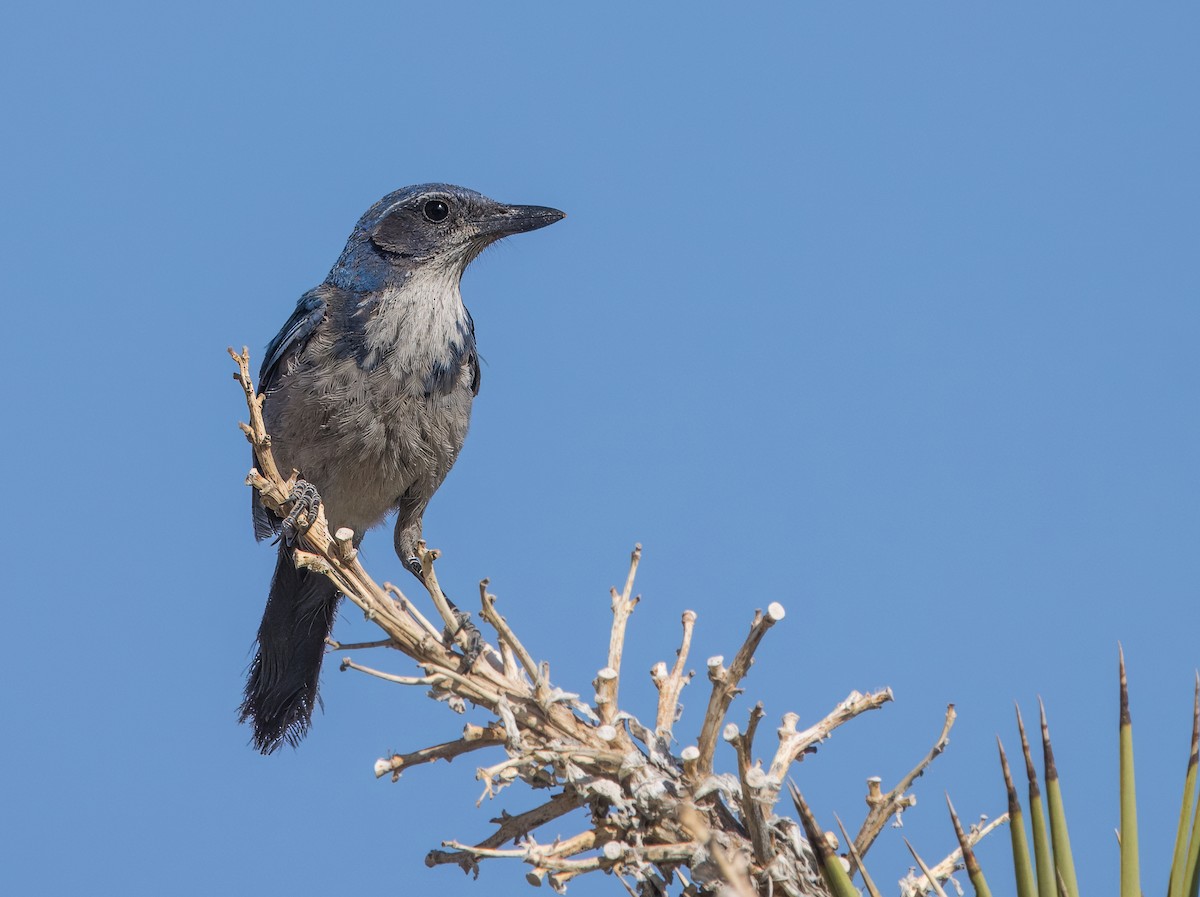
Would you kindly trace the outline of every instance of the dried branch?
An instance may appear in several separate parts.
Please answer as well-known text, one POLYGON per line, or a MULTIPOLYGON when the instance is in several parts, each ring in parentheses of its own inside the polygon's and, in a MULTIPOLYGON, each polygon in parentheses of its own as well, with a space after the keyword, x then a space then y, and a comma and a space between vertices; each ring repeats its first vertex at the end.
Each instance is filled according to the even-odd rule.
MULTIPOLYGON (((499 826, 496 832, 474 847, 472 851, 500 848, 505 843, 518 841, 529 836, 532 831, 543 824, 566 814, 582 805, 582 798, 572 790, 568 789, 556 795, 549 801, 524 813, 513 815, 503 811, 500 817, 492 819, 492 823, 499 826)), ((457 864, 467 869, 474 869, 476 853, 462 849, 454 852, 436 850, 430 851, 425 860, 427 866, 457 864)))
POLYGON ((684 670, 691 643, 694 626, 697 616, 694 611, 688 610, 682 614, 683 635, 681 645, 677 652, 675 664, 668 674, 665 662, 658 662, 651 670, 651 678, 659 692, 659 698, 656 719, 656 733, 663 738, 669 737, 679 712, 679 700, 683 687, 691 681, 693 674, 690 672, 685 675, 684 670))
POLYGON ((504 617, 500 615, 495 606, 496 596, 486 591, 490 581, 486 578, 480 581, 480 593, 483 618, 497 631, 501 644, 509 649, 520 661, 531 681, 536 684, 540 682, 540 672, 532 656, 512 631, 504 617))
POLYGON ((764 867, 769 866, 775 854, 767 833, 765 812, 774 802, 773 798, 767 791, 767 778, 760 766, 754 765, 752 759, 753 738, 760 720, 766 715, 760 702, 752 709, 745 734, 740 733, 736 725, 730 722, 723 731, 723 738, 736 749, 739 782, 742 789, 742 812, 756 860, 764 867))
POLYGON ((444 631, 449 637, 446 641, 452 641, 461 636, 466 637, 461 631, 459 620, 439 584, 434 564, 439 555, 438 550, 430 550, 424 540, 418 540, 416 554, 421 567, 421 578, 444 624, 444 631))
POLYGON ((420 677, 408 676, 401 676, 387 673, 355 663, 349 658, 343 658, 339 668, 343 671, 350 669, 370 675, 383 680, 398 684, 414 686, 438 686, 445 681, 442 676, 432 675, 420 677))
POLYGON ((463 736, 459 739, 404 754, 394 754, 389 758, 377 760, 375 764, 375 774, 377 778, 390 774, 393 781, 397 781, 401 773, 405 768, 442 759, 448 762, 461 754, 487 747, 503 744, 506 737, 503 728, 493 723, 486 727, 482 727, 470 724, 464 727, 463 736))
POLYGON ((270 450, 270 438, 267 433, 262 412, 265 398, 257 393, 251 373, 248 348, 244 346, 241 354, 236 353, 231 346, 228 350, 229 354, 238 364, 238 370, 233 375, 242 387, 250 415, 250 424, 240 423, 239 426, 253 447, 255 457, 264 479, 269 483, 287 483, 288 487, 280 502, 286 501, 296 480, 295 471, 290 479, 285 481, 275 463, 270 450))
POLYGON ((782 605, 774 602, 769 605, 766 613, 756 611, 748 636, 728 669, 723 666, 723 657, 717 656, 708 660, 708 675, 713 687, 697 744, 699 749, 698 774, 702 777, 712 773, 712 761, 718 735, 724 724, 725 715, 732 700, 741 690, 737 687, 753 662, 753 655, 767 630, 786 615, 782 605))
MULTIPOLYGON (((903 777, 894 789, 885 795, 881 793, 879 778, 870 778, 867 800, 870 810, 855 839, 855 844, 859 855, 864 857, 889 818, 896 816, 915 803, 915 798, 903 794, 938 755, 942 753, 949 741, 949 734, 956 718, 955 706, 951 703, 947 708, 942 731, 930 751, 907 775, 903 777)), ((855 868, 852 864, 851 875, 855 868)))
POLYGON ((823 719, 807 729, 799 731, 795 727, 800 718, 794 713, 784 714, 782 726, 777 731, 780 743, 767 774, 774 783, 781 783, 792 763, 805 753, 813 749, 815 745, 828 739, 834 730, 862 713, 876 709, 893 700, 893 694, 889 688, 879 692, 862 694, 856 691, 852 692, 823 719))
MULTIPOLYGON (((548 663, 538 662, 498 611, 486 579, 480 583, 481 614, 497 635, 473 664, 464 663, 465 640, 456 611, 439 587, 436 568, 438 552, 420 544, 417 551, 429 604, 407 597, 390 582, 380 586, 361 565, 354 532, 344 527, 331 534, 323 510, 317 509, 292 554, 296 564, 324 575, 383 632, 380 640, 330 645, 339 649, 392 647, 415 664, 420 674, 410 675, 364 666, 346 657, 341 667, 397 684, 428 687, 430 695, 461 712, 468 701, 492 716, 485 725, 468 724, 456 739, 375 760, 374 775, 397 781, 404 770, 488 748, 503 752, 495 763, 473 770, 489 800, 516 781, 552 796, 517 816, 502 811, 491 834, 475 845, 449 839, 425 858, 428 866, 452 864, 476 873, 482 859, 517 859, 529 866, 526 880, 562 891, 577 875, 607 871, 640 897, 662 895, 677 876, 689 896, 720 891, 738 897, 779 894, 785 897, 824 897, 825 889, 797 822, 772 812, 789 766, 847 720, 891 700, 891 691, 851 695, 815 726, 798 732, 796 714, 786 714, 770 767, 753 758, 754 736, 764 713, 761 703, 752 710, 744 733, 723 721, 766 631, 785 616, 777 602, 755 615, 750 631, 727 670, 719 656, 709 661, 710 694, 698 741, 673 754, 671 732, 678 717, 696 614, 684 612, 682 641, 671 669, 659 662, 650 673, 659 694, 653 730, 619 705, 621 670, 627 625, 640 598, 632 593, 642 548, 634 548, 623 591, 611 590, 613 616, 606 666, 596 675, 594 705, 552 683, 548 663), (584 831, 542 843, 534 838, 536 829, 577 809, 585 810, 584 831), (736 751, 737 777, 713 774, 714 751, 720 734, 736 751)), ((284 477, 275 462, 263 420, 263 397, 255 394, 248 354, 231 352, 251 421, 240 426, 255 451, 256 465, 246 478, 265 508, 283 517, 300 471, 284 477)), ((901 784, 901 792, 944 745, 946 732, 932 755, 901 784)))
POLYGON ((642 547, 638 543, 632 552, 629 571, 623 593, 618 593, 615 588, 610 590, 613 622, 611 627, 607 666, 598 673, 597 684, 596 711, 603 724, 610 725, 616 720, 620 671, 627 622, 641 596, 631 596, 637 569, 641 557, 642 547))
POLYGON ((417 625, 430 637, 436 639, 440 638, 441 634, 421 612, 417 606, 408 600, 398 587, 389 582, 385 582, 383 586, 386 592, 392 597, 400 611, 410 616, 417 625))
MULTIPOLYGON (((955 871, 963 868, 963 854, 960 846, 933 867, 925 867, 927 871, 918 876, 911 873, 900 881, 901 894, 907 897, 920 897, 949 879, 955 871)), ((1005 813, 990 822, 985 824, 973 825, 966 837, 967 847, 972 847, 995 829, 1009 821, 1009 815, 1005 813)))
POLYGON ((756 892, 749 879, 745 868, 738 868, 706 821, 704 815, 693 805, 687 805, 680 810, 680 822, 696 841, 704 844, 720 870, 724 883, 731 887, 739 897, 750 897, 756 892))
POLYGON ((389 639, 384 639, 366 642, 350 643, 343 643, 331 638, 326 638, 326 645, 334 651, 347 650, 357 650, 381 647, 395 647, 395 644, 389 639))

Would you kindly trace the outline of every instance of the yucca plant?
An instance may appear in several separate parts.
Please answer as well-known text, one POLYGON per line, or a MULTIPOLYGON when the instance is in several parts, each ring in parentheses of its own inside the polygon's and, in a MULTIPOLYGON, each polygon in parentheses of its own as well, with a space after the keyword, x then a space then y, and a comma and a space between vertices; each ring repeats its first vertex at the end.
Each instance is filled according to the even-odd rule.
MULTIPOLYGON (((1008 813, 1017 897, 1080 897, 1064 809, 1044 705, 1039 701, 1044 777, 1040 784, 1019 706, 1015 713, 1028 780, 1029 818, 1033 849, 1031 856, 1023 810, 1002 743, 997 739, 1000 762, 1008 797, 1008 813)), ((1200 797, 1197 793, 1197 769, 1200 762, 1200 674, 1197 674, 1193 707, 1192 739, 1166 897, 1200 897, 1200 797)), ((1131 716, 1123 651, 1119 651, 1119 697, 1120 897, 1141 897, 1131 716)), ((823 836, 801 795, 793 786, 792 796, 810 842, 816 848, 827 887, 837 897, 857 894, 838 858, 824 842, 823 836)), ((977 897, 990 897, 990 890, 971 846, 976 837, 967 836, 947 796, 950 817, 960 844, 962 859, 977 897)), ((908 845, 932 893, 944 897, 939 878, 908 845)), ((852 854, 855 866, 863 872, 867 890, 874 897, 880 894, 862 867, 861 858, 852 854)))
MULTIPOLYGON (((1000 761, 1008 796, 1014 872, 1018 897, 1080 897, 1044 705, 1039 704, 1044 763, 1044 802, 1019 707, 1017 721, 1028 778, 1029 810, 1033 852, 1031 859, 1024 822, 1024 815, 1002 745, 998 742, 1000 761)), ((1132 729, 1124 655, 1119 651, 1119 787, 1120 897, 1141 897, 1132 729)), ((1197 857, 1200 851, 1200 801, 1196 794, 1197 763, 1200 756, 1200 675, 1197 676, 1193 710, 1193 731, 1175 845, 1172 857, 1167 897, 1198 897, 1197 857)), ((970 877, 979 895, 987 894, 986 883, 981 887, 973 872, 970 877)), ((961 837, 961 826, 955 826, 961 837)))

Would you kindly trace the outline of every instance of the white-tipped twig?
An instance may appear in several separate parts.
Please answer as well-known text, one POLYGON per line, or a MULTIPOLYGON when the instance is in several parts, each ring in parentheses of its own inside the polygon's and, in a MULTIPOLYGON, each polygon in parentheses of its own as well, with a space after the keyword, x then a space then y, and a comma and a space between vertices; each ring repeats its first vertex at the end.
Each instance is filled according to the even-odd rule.
POLYGON ((682 616, 683 633, 681 645, 677 652, 675 663, 669 673, 665 663, 660 661, 651 669, 651 678, 659 693, 656 720, 656 733, 661 737, 666 738, 670 736, 679 712, 679 701, 682 690, 692 679, 692 673, 684 673, 697 615, 693 610, 686 610, 682 616))
POLYGON ((712 690, 697 744, 700 752, 698 771, 701 776, 706 776, 712 772, 712 761, 718 736, 724 724, 725 715, 732 700, 741 690, 737 687, 753 662, 753 655, 767 630, 786 615, 782 604, 771 602, 766 612, 756 611, 749 633, 728 669, 723 666, 721 657, 710 658, 708 666, 712 690))
POLYGON ((619 593, 614 587, 610 591, 613 618, 606 667, 599 672, 597 679, 596 712, 603 724, 611 725, 615 721, 618 711, 618 700, 621 666, 626 629, 629 618, 641 597, 633 596, 632 591, 643 548, 639 543, 632 552, 628 574, 623 591, 619 593))

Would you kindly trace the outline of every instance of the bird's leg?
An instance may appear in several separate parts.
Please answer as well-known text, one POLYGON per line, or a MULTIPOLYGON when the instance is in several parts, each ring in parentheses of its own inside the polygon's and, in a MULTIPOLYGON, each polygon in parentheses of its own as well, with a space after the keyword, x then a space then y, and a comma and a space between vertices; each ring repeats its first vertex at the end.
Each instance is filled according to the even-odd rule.
POLYGON ((294 545, 297 539, 307 531, 315 521, 317 512, 321 505, 321 499, 315 486, 302 479, 297 479, 289 498, 291 507, 281 526, 282 536, 288 546, 294 545))
MULTIPOLYGON (((460 610, 450 598, 443 593, 445 599, 456 619, 459 628, 451 632, 448 626, 443 635, 444 641, 448 647, 454 644, 456 636, 460 633, 465 634, 466 642, 460 672, 465 672, 470 670, 482 652, 484 643, 482 634, 472 621, 470 613, 460 610)), ((405 563, 408 568, 422 583, 426 585, 420 561, 416 556, 410 556, 405 563)))

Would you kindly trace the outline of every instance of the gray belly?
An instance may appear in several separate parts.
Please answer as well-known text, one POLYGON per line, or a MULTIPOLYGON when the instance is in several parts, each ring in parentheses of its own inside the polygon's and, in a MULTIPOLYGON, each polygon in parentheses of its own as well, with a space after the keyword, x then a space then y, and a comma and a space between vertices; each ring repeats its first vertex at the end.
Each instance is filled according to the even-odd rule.
POLYGON ((417 377, 398 378, 382 367, 366 373, 353 360, 342 359, 318 375, 309 370, 294 370, 267 399, 264 411, 277 461, 284 474, 294 468, 320 492, 331 529, 348 526, 360 535, 380 522, 406 496, 406 507, 416 507, 417 517, 450 470, 465 440, 472 400, 471 374, 465 365, 453 387, 446 392, 427 395, 417 377))

